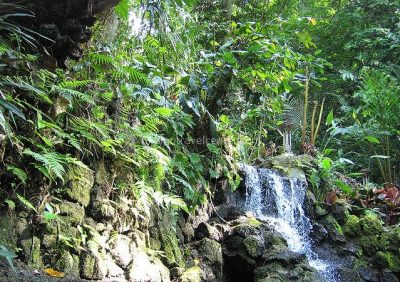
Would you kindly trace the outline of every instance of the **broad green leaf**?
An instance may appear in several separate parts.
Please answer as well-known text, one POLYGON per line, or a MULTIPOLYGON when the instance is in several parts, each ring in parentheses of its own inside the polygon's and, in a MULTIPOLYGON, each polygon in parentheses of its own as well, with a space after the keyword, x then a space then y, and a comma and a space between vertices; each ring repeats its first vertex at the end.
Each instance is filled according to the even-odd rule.
POLYGON ((333 110, 331 110, 328 115, 326 119, 326 125, 331 125, 333 121, 334 117, 333 110))
POLYGON ((369 142, 377 144, 380 144, 380 142, 376 137, 370 136, 366 136, 364 139, 369 142))
POLYGON ((156 108, 155 111, 156 112, 162 116, 165 117, 170 117, 174 112, 174 110, 169 108, 159 107, 161 108, 156 108))
POLYGON ((341 180, 336 180, 335 183, 341 190, 343 193, 348 194, 348 195, 352 193, 353 190, 351 186, 347 185, 346 183, 341 180))

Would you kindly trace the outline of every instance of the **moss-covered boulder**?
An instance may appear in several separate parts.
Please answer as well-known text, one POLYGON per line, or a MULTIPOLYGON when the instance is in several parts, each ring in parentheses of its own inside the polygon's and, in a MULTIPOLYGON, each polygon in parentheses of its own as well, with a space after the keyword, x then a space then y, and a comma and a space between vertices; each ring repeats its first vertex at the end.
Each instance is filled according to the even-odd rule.
POLYGON ((85 279, 96 280, 100 280, 104 278, 107 273, 107 269, 104 261, 100 255, 94 256, 88 253, 84 253, 81 258, 81 263, 80 276, 85 279))
POLYGON ((67 201, 63 201, 59 206, 61 219, 67 223, 74 225, 81 224, 83 221, 85 217, 85 212, 84 208, 80 204, 67 201))
POLYGON ((221 245, 217 242, 208 238, 203 238, 199 243, 199 254, 205 258, 211 263, 215 265, 220 266, 222 267, 222 263, 223 261, 221 245))
POLYGON ((181 282, 201 282, 201 270, 199 266, 193 266, 185 271, 181 276, 180 279, 181 282))
POLYGON ((42 268, 43 264, 41 254, 41 242, 39 238, 30 234, 24 234, 28 236, 21 237, 20 240, 21 253, 26 263, 30 266, 36 268, 42 268))
POLYGON ((79 203, 86 207, 90 204, 90 195, 94 182, 94 176, 93 171, 81 166, 74 165, 69 168, 65 178, 67 184, 66 189, 67 194, 70 199, 79 203))
POLYGON ((360 235, 361 233, 361 229, 360 220, 357 216, 353 215, 348 215, 342 229, 345 235, 352 237, 355 237, 360 235))
POLYGON ((4 245, 7 249, 11 251, 15 251, 17 244, 17 239, 15 235, 14 227, 15 225, 14 220, 11 216, 7 215, 3 215, 5 216, 0 216, 0 245, 4 245))
POLYGON ((261 256, 264 250, 264 244, 263 239, 257 236, 249 236, 243 240, 243 244, 249 256, 253 257, 254 258, 261 256))
POLYGON ((80 261, 78 256, 74 254, 72 254, 66 251, 63 251, 57 259, 52 265, 58 270, 66 273, 70 276, 77 277, 79 277, 80 273, 80 261))
POLYGON ((400 259, 398 254, 395 254, 391 252, 384 252, 380 251, 376 253, 376 262, 384 268, 388 268, 392 271, 398 273, 400 272, 400 259))
POLYGON ((361 218, 359 223, 361 227, 362 231, 364 235, 377 235, 381 234, 384 230, 383 227, 382 222, 378 217, 377 215, 373 214, 369 214, 361 218))
POLYGON ((162 223, 159 228, 161 244, 161 248, 164 253, 165 257, 163 259, 166 265, 170 267, 180 267, 184 266, 183 257, 179 246, 179 242, 175 232, 172 227, 164 223, 162 223))

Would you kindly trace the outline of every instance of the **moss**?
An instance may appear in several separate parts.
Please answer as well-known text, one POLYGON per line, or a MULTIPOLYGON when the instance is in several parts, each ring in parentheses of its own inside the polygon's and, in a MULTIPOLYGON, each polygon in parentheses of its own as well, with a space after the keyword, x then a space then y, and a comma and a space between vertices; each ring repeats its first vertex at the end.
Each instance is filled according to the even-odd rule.
POLYGON ((14 224, 13 220, 14 219, 7 215, 5 216, 1 216, 0 219, 0 245, 3 245, 11 251, 14 251, 16 248, 16 237, 14 233, 14 224))
POLYGON ((83 222, 85 216, 85 212, 83 207, 79 204, 66 201, 63 201, 59 206, 60 212, 64 221, 70 224, 79 224, 83 222))
POLYGON ((249 236, 243 240, 243 243, 245 247, 247 252, 251 257, 255 258, 262 255, 263 249, 263 242, 260 241, 260 239, 254 236, 249 236))
POLYGON ((336 222, 335 221, 334 226, 335 228, 339 234, 343 235, 344 234, 341 226, 336 222))
POLYGON ((94 176, 92 171, 83 167, 76 165, 70 167, 66 176, 66 181, 68 185, 67 188, 67 195, 73 200, 80 203, 85 207, 89 206, 90 198, 90 193, 94 183, 94 176))
POLYGON ((180 281, 183 282, 200 282, 201 280, 201 271, 200 267, 196 266, 195 266, 188 269, 184 272, 180 278, 180 281))
POLYGON ((376 255, 377 262, 383 267, 388 268, 394 272, 400 272, 400 258, 391 252, 386 252, 378 251, 376 255))
POLYGON ((54 267, 59 270, 68 274, 75 277, 79 277, 80 272, 79 271, 79 257, 70 253, 66 251, 63 251, 61 255, 54 263, 54 267))
POLYGON ((362 233, 362 234, 369 235, 378 235, 382 233, 383 231, 383 226, 381 221, 376 215, 372 214, 369 214, 365 216, 360 220, 360 224, 363 232, 362 233))
POLYGON ((20 243, 21 247, 21 251, 25 260, 26 263, 30 266, 36 268, 41 268, 43 265, 41 254, 41 244, 40 239, 35 236, 31 237, 32 236, 21 239, 20 243))
POLYGON ((161 240, 162 250, 164 251, 165 259, 166 264, 173 267, 180 266, 180 267, 184 265, 183 257, 180 249, 178 240, 172 228, 163 224, 164 225, 160 225, 160 230, 161 234, 160 238, 161 240))
POLYGON ((365 235, 361 237, 357 240, 357 241, 362 248, 365 253, 369 255, 373 255, 378 251, 382 249, 381 241, 379 240, 379 236, 369 236, 365 235))
POLYGON ((360 233, 361 229, 361 226, 359 222, 360 220, 357 216, 353 215, 349 215, 348 214, 347 219, 343 227, 343 231, 345 235, 351 236, 353 237, 358 236, 362 233, 360 233))
POLYGON ((222 250, 221 245, 217 242, 213 240, 206 238, 205 238, 200 241, 199 250, 200 254, 204 257, 208 259, 211 263, 215 263, 222 264, 223 259, 222 256, 222 250))

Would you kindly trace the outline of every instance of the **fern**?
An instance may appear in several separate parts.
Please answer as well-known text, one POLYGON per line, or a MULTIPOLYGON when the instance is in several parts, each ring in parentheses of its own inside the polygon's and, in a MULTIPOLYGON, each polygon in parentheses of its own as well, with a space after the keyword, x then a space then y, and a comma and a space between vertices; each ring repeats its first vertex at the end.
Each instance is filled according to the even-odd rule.
POLYGON ((52 180, 58 178, 64 181, 63 175, 66 173, 65 166, 68 164, 75 164, 87 168, 87 166, 80 161, 75 158, 55 152, 48 152, 40 153, 34 152, 29 149, 25 149, 22 154, 28 155, 34 158, 40 164, 34 164, 35 167, 40 171, 48 178, 52 180))
POLYGON ((26 184, 26 181, 28 177, 26 173, 26 172, 21 169, 10 165, 6 167, 7 171, 9 171, 13 173, 18 179, 20 179, 23 184, 26 184))

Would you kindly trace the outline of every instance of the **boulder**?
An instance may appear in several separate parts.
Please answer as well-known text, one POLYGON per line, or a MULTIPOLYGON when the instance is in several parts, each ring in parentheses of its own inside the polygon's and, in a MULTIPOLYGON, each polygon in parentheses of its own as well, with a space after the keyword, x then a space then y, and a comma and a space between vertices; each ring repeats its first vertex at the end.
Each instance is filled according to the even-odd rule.
POLYGON ((220 241, 222 239, 222 235, 217 228, 207 223, 202 222, 202 223, 199 224, 195 231, 195 238, 198 240, 200 240, 204 238, 208 238, 216 241, 220 241))
POLYGON ((223 259, 222 254, 222 250, 221 245, 217 242, 213 240, 207 238, 203 238, 199 243, 199 254, 208 260, 211 264, 222 267, 223 259))
POLYGON ((168 268, 157 258, 153 258, 151 261, 149 257, 144 251, 138 251, 134 253, 132 262, 129 267, 129 271, 128 276, 130 282, 152 281, 156 281, 165 282, 170 281, 170 274, 168 268))
POLYGON ((61 219, 67 223, 68 224, 76 225, 82 223, 85 217, 85 213, 84 209, 80 204, 67 201, 63 201, 59 206, 61 219))
POLYGON ((81 268, 80 270, 81 278, 91 280, 102 280, 105 276, 107 273, 107 267, 104 260, 103 259, 100 255, 95 256, 91 254, 87 253, 83 253, 81 257, 81 268))
POLYGON ((262 236, 261 238, 257 236, 251 235, 243 240, 243 245, 244 245, 247 252, 250 257, 255 258, 259 257, 263 254, 264 248, 264 242, 262 236))
POLYGON ((201 282, 201 270, 199 266, 195 266, 186 270, 181 276, 179 281, 182 282, 201 282))
POLYGON ((94 182, 94 176, 92 171, 88 169, 81 166, 75 165, 71 165, 65 177, 65 180, 67 184, 66 191, 67 194, 70 199, 79 203, 86 207, 90 204, 90 195, 94 182))
POLYGON ((130 238, 124 235, 119 235, 110 244, 111 250, 111 254, 115 261, 118 266, 122 268, 126 268, 131 262, 133 258, 132 254, 135 250, 135 246, 132 242, 130 238))

